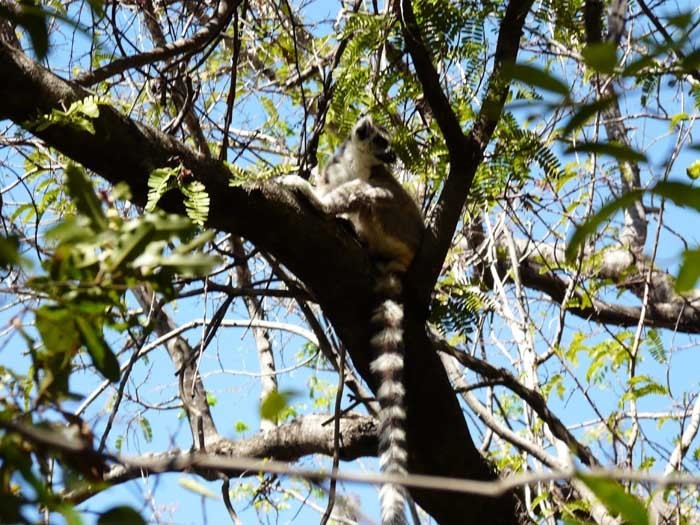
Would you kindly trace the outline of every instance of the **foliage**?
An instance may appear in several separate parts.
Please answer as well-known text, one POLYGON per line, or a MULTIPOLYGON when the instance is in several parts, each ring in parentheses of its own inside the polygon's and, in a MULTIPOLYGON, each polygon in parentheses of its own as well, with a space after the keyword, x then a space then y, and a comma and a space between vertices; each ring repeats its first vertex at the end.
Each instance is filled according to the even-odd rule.
POLYGON ((296 391, 284 391, 272 390, 262 401, 260 407, 260 414, 261 418, 276 423, 294 415, 294 411, 288 404, 289 400, 296 395, 296 391))
POLYGON ((200 226, 204 224, 208 216, 210 200, 202 183, 192 179, 192 175, 182 165, 175 168, 160 168, 152 171, 148 181, 149 190, 146 211, 151 212, 155 210, 159 200, 166 192, 176 189, 182 193, 187 214, 192 221, 200 226))
MULTIPOLYGON (((217 30, 215 2, 112 2, 105 18, 103 1, 25 1, 0 5, 0 34, 14 23, 20 43, 54 73, 82 84, 95 94, 3 130, 0 253, 3 282, 0 331, 0 522, 81 521, 84 509, 101 524, 147 522, 147 510, 91 504, 90 494, 120 490, 99 483, 106 471, 119 472, 119 453, 144 459, 190 449, 204 455, 246 448, 262 455, 275 434, 284 456, 326 470, 331 460, 286 432, 299 419, 321 411, 332 428, 342 344, 330 323, 339 310, 356 308, 342 296, 332 305, 321 303, 319 291, 288 270, 305 257, 322 259, 333 294, 346 253, 296 252, 289 260, 233 233, 265 230, 264 238, 302 243, 266 213, 211 217, 225 209, 207 189, 208 173, 193 173, 178 156, 138 159, 148 191, 145 210, 132 203, 129 188, 108 186, 31 135, 47 130, 123 143, 120 136, 96 137, 95 121, 104 105, 121 109, 124 122, 189 149, 193 156, 227 167, 232 188, 273 203, 274 178, 325 165, 363 112, 388 129, 399 160, 394 173, 417 197, 429 224, 426 245, 455 233, 432 292, 429 307, 413 304, 414 282, 404 287, 411 320, 427 317, 427 329, 481 366, 448 371, 458 400, 428 399, 432 406, 461 406, 470 435, 463 448, 478 447, 505 476, 560 469, 584 460, 579 451, 585 447, 601 466, 652 472, 700 469, 689 418, 698 405, 695 358, 700 251, 693 228, 700 208, 698 147, 691 144, 700 107, 697 11, 659 4, 650 15, 640 3, 626 3, 626 26, 618 42, 609 38, 608 11, 613 3, 547 0, 533 4, 520 36, 504 22, 514 1, 412 0, 418 30, 406 33, 406 16, 369 1, 331 14, 328 2, 235 2, 235 13, 217 30), (408 48, 413 36, 425 42, 435 78, 426 73, 408 48), (172 192, 182 198, 185 217, 157 210, 172 192), (443 132, 450 121, 466 135, 457 149, 443 132), (34 439, 31 432, 77 446, 80 454, 34 439), (510 42, 520 48, 516 63, 499 63, 510 42), (102 80, 90 80, 90 73, 103 66, 117 67, 102 80), (454 231, 441 231, 447 217, 460 217, 454 231), (231 224, 231 231, 205 231, 206 224, 231 224), (488 114, 497 99, 507 101, 500 115, 488 114), (465 202, 451 202, 467 186, 465 202), (581 448, 561 446, 572 438, 581 448)), ((590 522, 599 504, 626 523, 647 523, 664 509, 683 522, 698 521, 696 493, 680 485, 656 493, 648 483, 619 483, 603 475, 579 473, 575 480, 530 485, 521 503, 534 521, 590 522)), ((247 472, 225 482, 245 521, 319 521, 314 509, 327 504, 325 488, 297 479, 247 472)), ((349 349, 341 415, 369 414, 371 397, 349 349)), ((178 485, 185 513, 193 500, 218 498, 221 473, 194 468, 178 485)), ((339 485, 331 520, 353 523, 367 511, 364 489, 339 485)), ((422 383, 406 385, 411 399, 422 398, 422 383)), ((340 237, 353 239, 343 220, 333 220, 340 237)), ((353 446, 354 433, 341 434, 340 447, 353 446)), ((229 510, 215 501, 213 522, 229 510)), ((367 326, 352 326, 342 333, 365 334, 367 326)))
POLYGON ((99 117, 99 103, 108 103, 110 99, 89 96, 82 100, 73 102, 66 111, 53 109, 50 114, 45 115, 41 115, 34 120, 25 123, 26 128, 39 132, 46 129, 51 126, 71 126, 94 135, 96 131, 91 121, 99 117))

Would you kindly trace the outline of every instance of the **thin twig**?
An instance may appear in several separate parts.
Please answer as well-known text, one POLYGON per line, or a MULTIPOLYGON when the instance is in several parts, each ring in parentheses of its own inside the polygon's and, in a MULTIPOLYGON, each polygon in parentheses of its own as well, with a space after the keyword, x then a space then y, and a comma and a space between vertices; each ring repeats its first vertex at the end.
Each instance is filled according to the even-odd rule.
MULTIPOLYGON (((344 346, 340 349, 340 359, 338 375, 338 382, 334 412, 334 436, 332 473, 337 473, 339 464, 340 442, 340 423, 345 371, 346 350, 344 346)), ((331 477, 328 496, 328 504, 321 521, 321 525, 325 525, 330 519, 335 501, 336 491, 336 480, 331 477)))

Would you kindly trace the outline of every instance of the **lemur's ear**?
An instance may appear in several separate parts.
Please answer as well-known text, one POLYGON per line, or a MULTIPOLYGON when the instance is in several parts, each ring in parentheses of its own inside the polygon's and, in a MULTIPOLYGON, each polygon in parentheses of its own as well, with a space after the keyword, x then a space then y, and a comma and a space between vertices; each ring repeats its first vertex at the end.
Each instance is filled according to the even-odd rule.
POLYGON ((365 116, 357 123, 355 127, 354 132, 358 139, 362 140, 366 140, 370 134, 373 124, 371 119, 369 116, 365 116))

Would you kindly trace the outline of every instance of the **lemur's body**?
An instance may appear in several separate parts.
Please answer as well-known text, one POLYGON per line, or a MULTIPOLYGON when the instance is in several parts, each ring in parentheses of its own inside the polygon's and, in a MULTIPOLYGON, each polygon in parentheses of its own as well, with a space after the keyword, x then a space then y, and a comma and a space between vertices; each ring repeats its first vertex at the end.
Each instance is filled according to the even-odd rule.
MULTIPOLYGON (((351 221, 360 239, 364 242, 376 265, 377 273, 375 290, 379 304, 372 314, 371 322, 378 328, 370 341, 377 355, 370 366, 380 382, 377 396, 380 404, 379 423, 379 457, 381 472, 389 474, 405 474, 407 462, 403 376, 403 316, 401 276, 408 268, 417 250, 424 228, 421 214, 414 200, 394 177, 387 165, 396 159, 385 132, 373 124, 370 118, 364 117, 354 126, 351 136, 323 171, 315 189, 300 177, 286 177, 283 182, 302 191, 317 208, 327 214, 342 215, 351 221)), ((405 489, 398 485, 386 484, 380 490, 383 525, 398 525, 406 523, 404 511, 405 489)))

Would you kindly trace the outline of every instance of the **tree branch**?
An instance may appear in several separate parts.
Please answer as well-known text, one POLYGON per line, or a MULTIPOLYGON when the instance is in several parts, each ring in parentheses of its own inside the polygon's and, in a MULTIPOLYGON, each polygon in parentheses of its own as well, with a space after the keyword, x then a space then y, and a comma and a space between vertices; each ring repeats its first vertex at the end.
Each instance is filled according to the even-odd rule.
MULTIPOLYGON (((193 448, 206 450, 209 444, 220 439, 208 404, 206 391, 200 374, 197 368, 198 361, 196 352, 182 335, 178 335, 169 339, 165 344, 166 349, 175 369, 178 378, 179 396, 182 401, 188 420, 193 439, 193 448)), ((168 334, 177 328, 175 321, 157 304, 153 292, 145 286, 139 286, 132 290, 138 302, 153 324, 155 332, 160 336, 168 334)))
POLYGON ((216 15, 198 32, 190 38, 180 39, 176 41, 139 54, 117 59, 110 63, 93 71, 84 73, 75 78, 76 83, 83 86, 91 86, 110 77, 124 72, 129 69, 135 68, 158 61, 168 59, 180 54, 201 49, 214 39, 228 24, 239 4, 240 0, 231 1, 227 0, 220 0, 216 15))
POLYGON ((539 392, 526 387, 509 372, 502 368, 497 368, 482 360, 454 348, 443 341, 435 338, 434 341, 439 350, 457 359, 462 365, 486 378, 505 386, 524 400, 549 427, 553 435, 564 442, 579 459, 589 467, 598 466, 599 462, 588 448, 577 440, 568 430, 559 418, 554 415, 547 405, 546 401, 539 392))
POLYGON ((494 65, 480 112, 468 136, 462 132, 461 125, 441 86, 439 77, 426 46, 423 42, 410 0, 400 0, 400 7, 397 14, 400 18, 407 47, 427 101, 445 139, 450 161, 450 169, 420 249, 410 273, 416 284, 415 293, 419 302, 427 308, 430 296, 455 232, 475 174, 501 115, 510 84, 503 76, 503 66, 516 61, 524 22, 533 0, 511 0, 508 4, 500 29, 494 60, 494 65))

